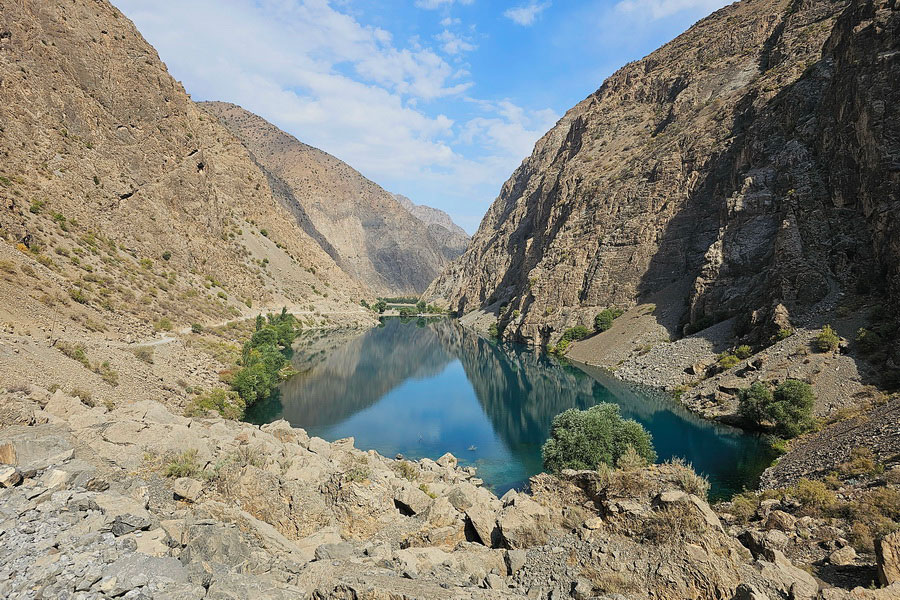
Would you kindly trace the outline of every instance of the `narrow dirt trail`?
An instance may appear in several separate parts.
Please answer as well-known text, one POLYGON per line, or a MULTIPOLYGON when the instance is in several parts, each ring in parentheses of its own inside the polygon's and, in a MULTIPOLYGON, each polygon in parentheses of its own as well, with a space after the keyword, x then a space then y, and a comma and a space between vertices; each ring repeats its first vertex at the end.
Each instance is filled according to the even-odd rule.
MULTIPOLYGON (((240 321, 254 318, 259 314, 264 314, 270 312, 280 312, 283 308, 295 316, 302 316, 357 315, 363 317, 368 315, 368 311, 363 309, 355 310, 327 311, 311 311, 303 309, 299 306, 272 305, 246 310, 239 315, 223 321, 203 324, 205 328, 212 328, 224 326, 235 321, 240 321)), ((148 339, 122 345, 126 347, 136 348, 141 347, 154 347, 171 343, 181 338, 166 333, 162 337, 148 339)), ((179 328, 176 333, 181 334, 191 333, 191 326, 179 328)))

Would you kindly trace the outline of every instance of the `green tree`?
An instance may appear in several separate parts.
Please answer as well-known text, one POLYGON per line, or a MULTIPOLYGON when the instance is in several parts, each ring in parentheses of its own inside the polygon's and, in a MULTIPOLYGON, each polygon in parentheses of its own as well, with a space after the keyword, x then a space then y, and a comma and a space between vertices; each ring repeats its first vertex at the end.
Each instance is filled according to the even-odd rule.
POLYGON ((763 382, 756 382, 748 389, 738 391, 739 407, 739 414, 759 426, 770 423, 773 433, 781 437, 791 438, 810 430, 814 427, 812 412, 815 401, 815 396, 810 385, 796 379, 788 379, 777 387, 773 393, 763 382))
POLYGON ((768 418, 768 410, 773 401, 773 396, 771 391, 768 386, 758 381, 752 384, 750 388, 739 390, 737 395, 739 402, 738 411, 740 415, 757 426, 761 426, 768 418))
POLYGON ((380 300, 374 304, 373 307, 374 310, 379 313, 384 313, 387 308, 387 304, 384 300, 380 300))
POLYGON ((616 308, 606 308, 595 316, 594 327, 597 332, 601 332, 606 331, 612 327, 613 321, 624 313, 623 310, 616 308))
POLYGON ((814 425, 812 412, 815 401, 815 396, 810 385, 798 380, 788 379, 777 387, 773 394, 773 402, 769 417, 775 424, 775 433, 785 438, 794 437, 812 429, 814 425))
POLYGON ((542 448, 544 469, 552 473, 558 473, 565 469, 596 469, 601 462, 614 467, 630 447, 648 463, 657 460, 650 435, 638 422, 621 418, 618 404, 602 403, 586 410, 570 409, 556 416, 553 421, 549 438, 542 448))
POLYGON ((422 314, 425 313, 427 304, 424 300, 419 300, 416 305, 417 310, 418 314, 422 314))

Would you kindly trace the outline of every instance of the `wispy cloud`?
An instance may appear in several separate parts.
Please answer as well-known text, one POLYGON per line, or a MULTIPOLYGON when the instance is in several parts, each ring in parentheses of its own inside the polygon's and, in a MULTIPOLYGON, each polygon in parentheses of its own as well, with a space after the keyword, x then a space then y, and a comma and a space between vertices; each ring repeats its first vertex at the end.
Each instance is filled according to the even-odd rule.
POLYGON ((649 16, 653 19, 661 19, 685 11, 700 11, 709 12, 731 3, 731 0, 622 0, 615 6, 619 10, 630 13, 637 13, 643 17, 649 16))
POLYGON ((466 5, 471 4, 474 0, 416 0, 415 5, 420 8, 432 10, 450 6, 457 2, 460 4, 466 5))
POLYGON ((543 11, 550 6, 550 2, 541 3, 533 2, 532 3, 508 9, 503 13, 505 17, 511 20, 515 23, 521 26, 528 26, 532 25, 543 11))
POLYGON ((441 48, 447 55, 455 55, 475 50, 478 47, 468 39, 445 29, 434 38, 441 43, 441 48))

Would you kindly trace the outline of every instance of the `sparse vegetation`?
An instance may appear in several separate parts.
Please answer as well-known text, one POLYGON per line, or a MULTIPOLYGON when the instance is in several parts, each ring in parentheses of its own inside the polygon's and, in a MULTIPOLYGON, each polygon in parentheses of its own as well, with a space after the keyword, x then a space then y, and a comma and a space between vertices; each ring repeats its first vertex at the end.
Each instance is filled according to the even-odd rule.
POLYGON ((617 465, 620 459, 631 449, 646 463, 654 462, 656 458, 650 435, 638 422, 621 418, 619 407, 615 404, 603 403, 586 410, 570 409, 556 416, 553 421, 549 437, 542 449, 544 468, 553 473, 558 473, 565 469, 595 469, 602 463, 611 466, 617 465))
POLYGON ((193 417, 205 417, 209 411, 214 411, 226 419, 238 420, 244 417, 245 404, 237 392, 229 391, 220 388, 216 388, 191 399, 185 411, 186 416, 193 417))
POLYGON ((579 325, 565 330, 561 338, 554 347, 550 348, 549 352, 559 355, 564 355, 568 350, 569 345, 574 341, 580 340, 586 338, 591 332, 587 327, 579 325))
POLYGON ((814 346, 820 352, 832 352, 838 349, 840 338, 834 329, 829 325, 825 325, 822 330, 815 339, 814 346))
POLYGON ((158 331, 172 331, 173 325, 170 319, 164 317, 157 320, 154 324, 154 328, 158 331))
POLYGON ((411 463, 405 460, 401 460, 393 464, 393 467, 400 476, 410 481, 415 481, 418 477, 418 471, 411 463))
POLYGON ((154 364, 154 352, 152 347, 146 346, 141 346, 133 349, 132 352, 136 358, 148 364, 154 364))
POLYGON ((164 473, 166 477, 176 478, 187 477, 197 477, 203 467, 199 463, 198 458, 198 453, 196 449, 189 449, 171 458, 164 468, 164 473))

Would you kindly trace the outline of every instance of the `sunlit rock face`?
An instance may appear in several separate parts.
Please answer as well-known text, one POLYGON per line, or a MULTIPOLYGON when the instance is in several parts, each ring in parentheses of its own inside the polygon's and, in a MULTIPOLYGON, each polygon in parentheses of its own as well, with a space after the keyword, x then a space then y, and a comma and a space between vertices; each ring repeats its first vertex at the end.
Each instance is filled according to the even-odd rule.
POLYGON ((663 294, 667 302, 684 304, 682 324, 702 325, 739 315, 745 328, 761 337, 783 322, 829 304, 841 292, 897 294, 900 289, 900 252, 897 216, 900 157, 896 46, 897 9, 888 3, 752 0, 724 7, 651 55, 616 72, 596 92, 569 111, 537 144, 533 153, 506 182, 465 253, 432 284, 426 295, 462 312, 509 303, 509 310, 501 320, 504 337, 540 344, 555 341, 566 326, 589 323, 599 308, 663 294))

